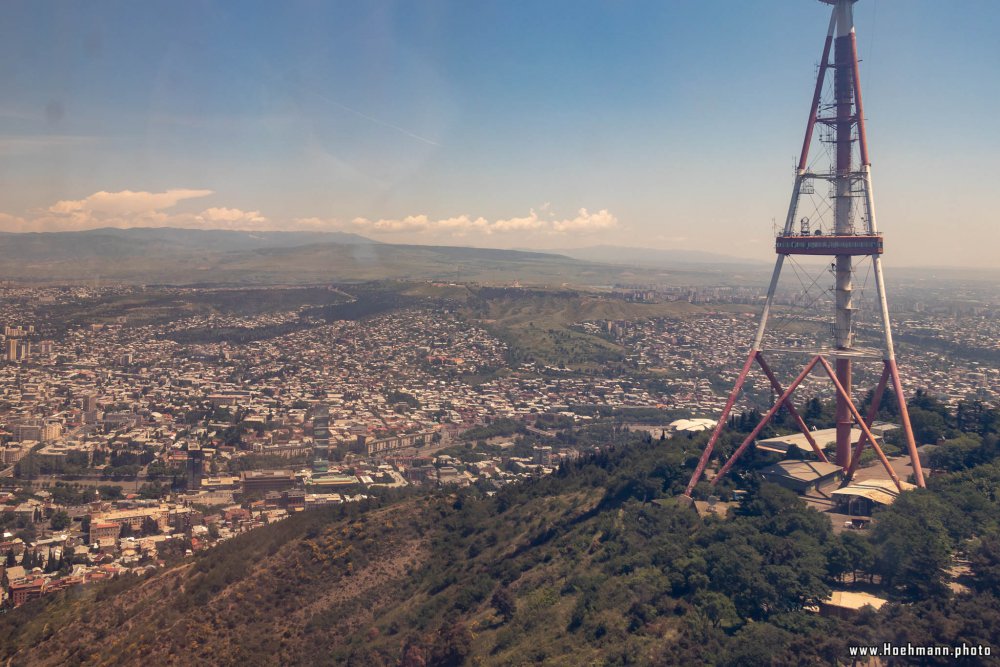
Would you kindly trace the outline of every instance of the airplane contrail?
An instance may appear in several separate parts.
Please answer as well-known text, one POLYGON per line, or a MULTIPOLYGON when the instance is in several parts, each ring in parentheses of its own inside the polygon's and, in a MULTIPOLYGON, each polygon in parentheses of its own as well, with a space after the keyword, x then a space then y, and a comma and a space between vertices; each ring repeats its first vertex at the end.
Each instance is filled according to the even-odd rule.
POLYGON ((409 131, 399 126, 369 115, 350 107, 316 91, 317 90, 308 89, 312 94, 328 103, 358 116, 369 121, 397 131, 423 143, 434 146, 440 146, 440 144, 432 140, 409 131))

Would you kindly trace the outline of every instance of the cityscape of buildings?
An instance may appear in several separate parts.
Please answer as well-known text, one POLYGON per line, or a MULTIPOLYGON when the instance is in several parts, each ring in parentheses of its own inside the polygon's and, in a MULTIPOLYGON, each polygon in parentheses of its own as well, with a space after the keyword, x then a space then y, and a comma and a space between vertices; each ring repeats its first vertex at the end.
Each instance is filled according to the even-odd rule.
MULTIPOLYGON (((555 441, 549 423, 580 424, 627 409, 660 411, 663 425, 675 418, 712 418, 720 409, 738 363, 739 345, 754 329, 753 291, 687 288, 669 293, 650 288, 642 298, 738 304, 748 299, 747 309, 705 310, 685 317, 575 322, 572 329, 613 342, 624 349, 622 372, 600 374, 534 362, 509 365, 508 344, 445 301, 411 306, 355 320, 320 321, 301 308, 249 315, 192 315, 153 323, 120 317, 58 325, 51 316, 63 302, 133 294, 140 288, 116 285, 104 287, 9 287, 3 305, 5 361, 0 367, 0 449, 3 531, 0 553, 6 560, 3 594, 9 604, 125 571, 142 571, 310 507, 362 500, 375 489, 432 484, 480 485, 487 489, 550 472, 582 451, 555 441), (306 322, 281 334, 242 342, 204 340, 197 333, 224 330, 257 331, 306 322), (471 457, 449 454, 474 439, 491 445, 471 457), (489 432, 490 424, 520 424, 522 436, 489 432)), ((969 399, 996 402, 1000 376, 994 365, 948 353, 950 343, 989 354, 999 348, 1000 326, 991 308, 956 311, 931 307, 896 315, 900 336, 922 346, 920 354, 907 355, 902 366, 906 386, 923 388, 948 403, 969 399)), ((817 339, 809 317, 800 313, 769 342, 786 349, 807 348, 817 339)), ((769 397, 763 384, 741 396, 740 409, 759 408, 769 397)), ((802 396, 831 397, 820 382, 803 385, 802 396)), ((635 299, 633 289, 610 294, 611 299, 635 299)))

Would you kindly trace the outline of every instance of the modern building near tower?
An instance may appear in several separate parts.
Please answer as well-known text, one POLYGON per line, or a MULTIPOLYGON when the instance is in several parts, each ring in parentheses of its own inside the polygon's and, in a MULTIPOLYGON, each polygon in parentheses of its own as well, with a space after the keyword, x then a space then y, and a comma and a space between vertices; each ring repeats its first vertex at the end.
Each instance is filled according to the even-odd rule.
POLYGON ((241 474, 241 485, 243 494, 258 494, 263 495, 270 491, 281 491, 292 487, 295 483, 295 478, 292 470, 272 470, 270 471, 246 471, 241 474))
MULTIPOLYGON (((798 449, 803 458, 816 458, 807 437, 802 433, 792 433, 756 441, 755 445, 757 450, 785 455, 793 449, 798 449)), ((837 428, 829 428, 810 431, 810 435, 821 450, 831 450, 836 444, 837 428)), ((883 445, 884 434, 898 429, 898 425, 885 422, 873 422, 870 427, 870 431, 875 437, 877 445, 883 445)), ((854 427, 851 432, 851 445, 855 447, 864 434, 860 428, 854 427)))
POLYGON ((764 469, 760 472, 764 480, 774 483, 801 494, 805 493, 824 486, 838 482, 842 478, 843 470, 835 464, 819 461, 801 461, 787 460, 764 469))

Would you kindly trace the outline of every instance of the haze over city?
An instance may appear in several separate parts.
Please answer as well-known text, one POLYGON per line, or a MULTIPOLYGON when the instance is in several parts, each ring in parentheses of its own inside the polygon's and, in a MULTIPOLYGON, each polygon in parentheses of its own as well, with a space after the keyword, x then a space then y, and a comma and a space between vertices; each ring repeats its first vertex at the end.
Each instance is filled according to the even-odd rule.
MULTIPOLYGON (((739 3, 719 1, 696 3, 555 3, 503 6, 481 3, 247 4, 217 3, 7 3, 1 8, 0 153, 4 186, 0 229, 19 232, 138 226, 351 231, 385 242, 560 250, 599 243, 714 252, 768 261, 772 219, 782 220, 827 13, 819 2, 739 3)), ((1000 10, 993 2, 938 3, 873 1, 859 4, 856 16, 880 216, 893 265, 992 266, 1000 232, 988 197, 1000 136, 992 117, 1000 92, 1000 48, 994 34, 1000 10)))

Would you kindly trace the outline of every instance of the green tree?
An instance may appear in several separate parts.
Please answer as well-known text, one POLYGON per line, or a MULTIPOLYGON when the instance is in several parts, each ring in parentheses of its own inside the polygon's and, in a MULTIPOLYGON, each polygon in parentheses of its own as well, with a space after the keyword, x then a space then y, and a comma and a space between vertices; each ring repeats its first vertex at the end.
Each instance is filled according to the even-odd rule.
POLYGON ((832 539, 828 545, 826 551, 827 572, 831 578, 839 581, 843 579, 844 575, 854 570, 854 562, 850 550, 846 547, 841 539, 832 539))
POLYGON ((970 551, 970 565, 974 575, 972 586, 979 591, 990 592, 1000 598, 1000 535, 992 534, 983 537, 970 551))
POLYGON ((722 625, 730 626, 740 622, 735 606, 730 598, 720 593, 713 591, 702 590, 698 592, 694 598, 693 603, 698 609, 716 628, 722 625))
POLYGON ((97 489, 102 500, 117 500, 123 498, 123 492, 121 486, 111 485, 99 485, 97 489))
POLYGON ((726 667, 755 667, 772 664, 776 652, 788 644, 790 637, 789 633, 765 622, 745 625, 734 637, 728 645, 728 650, 717 663, 726 667))
POLYGON ((427 667, 430 653, 429 648, 418 636, 414 635, 408 638, 404 644, 400 660, 399 667, 427 667))
POLYGON ((973 433, 963 433, 957 437, 946 440, 930 454, 930 467, 937 469, 953 471, 962 470, 977 464, 975 455, 983 444, 983 438, 973 433))
POLYGON ((53 530, 58 531, 64 530, 71 524, 71 520, 67 512, 63 510, 61 510, 54 513, 51 519, 51 526, 53 530))
POLYGON ((35 523, 30 523, 19 530, 15 532, 15 537, 21 539, 25 542, 34 542, 37 537, 37 529, 35 523))
POLYGON ((491 598, 491 604, 498 614, 502 617, 506 624, 512 620, 516 612, 516 602, 514 597, 506 587, 498 587, 491 598))
POLYGON ((73 547, 64 548, 60 557, 59 566, 59 573, 64 576, 69 574, 71 572, 75 553, 73 547))
POLYGON ((876 554, 874 568, 885 584, 912 599, 921 599, 946 594, 945 569, 949 563, 953 545, 945 524, 948 508, 936 497, 923 489, 902 493, 892 506, 877 514, 872 536, 876 554))
POLYGON ((856 532, 846 532, 840 536, 840 542, 848 552, 851 566, 849 571, 853 576, 853 580, 857 582, 857 572, 860 571, 870 575, 873 571, 875 559, 875 550, 868 537, 856 532))
POLYGON ((437 632, 432 646, 430 658, 427 664, 436 667, 458 667, 464 664, 472 648, 472 634, 462 620, 456 618, 452 619, 446 619, 437 632))
POLYGON ((170 476, 172 472, 171 468, 166 463, 159 461, 154 461, 147 466, 146 473, 147 479, 152 480, 156 480, 170 476))
POLYGON ((158 523, 153 518, 146 516, 141 523, 140 534, 144 536, 159 534, 161 531, 158 523))
POLYGON ((144 498, 153 499, 157 499, 163 497, 170 491, 169 487, 159 482, 150 482, 142 485, 139 489, 139 495, 144 498))
POLYGON ((44 567, 44 573, 52 573, 56 572, 59 568, 59 563, 55 557, 53 552, 50 548, 44 567))
POLYGON ((910 410, 910 418, 915 438, 918 444, 937 443, 939 439, 944 438, 947 432, 947 426, 944 417, 938 413, 918 408, 914 408, 910 410))

